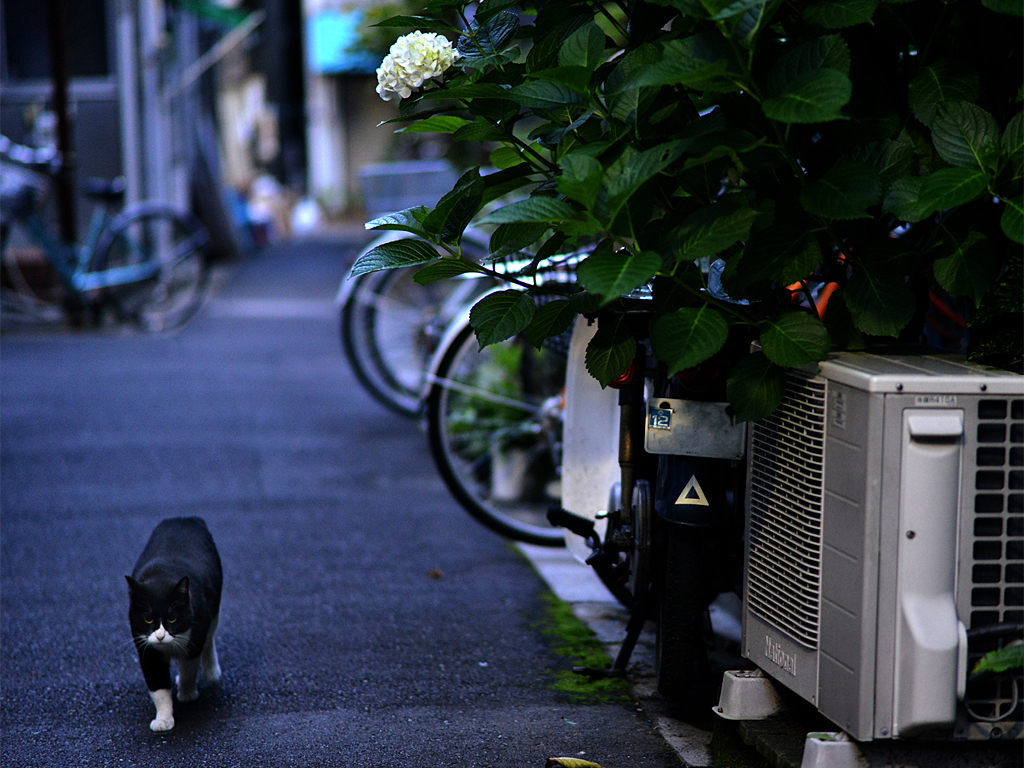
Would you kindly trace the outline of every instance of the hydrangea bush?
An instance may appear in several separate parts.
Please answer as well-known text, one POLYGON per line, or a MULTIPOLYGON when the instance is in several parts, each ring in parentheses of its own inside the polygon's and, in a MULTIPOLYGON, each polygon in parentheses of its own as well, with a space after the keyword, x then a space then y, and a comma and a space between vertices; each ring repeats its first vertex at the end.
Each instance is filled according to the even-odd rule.
POLYGON ((522 290, 498 291, 474 306, 471 320, 482 345, 525 331, 535 344, 563 331, 579 313, 599 316, 599 329, 587 353, 587 369, 605 385, 629 367, 635 344, 626 295, 642 285, 653 286, 648 309, 650 344, 671 373, 690 368, 723 351, 730 339, 759 340, 761 351, 735 361, 727 394, 741 420, 759 418, 778 406, 786 369, 822 360, 833 348, 863 348, 885 339, 919 340, 928 306, 958 305, 970 321, 969 358, 1021 371, 1024 120, 1022 116, 1022 7, 1019 0, 840 0, 814 3, 773 0, 548 0, 534 4, 495 0, 432 0, 422 15, 391 18, 384 26, 442 33, 456 43, 450 60, 439 38, 414 33, 381 65, 380 94, 401 100, 397 122, 405 132, 435 132, 489 147, 492 173, 473 168, 434 207, 405 210, 369 223, 368 228, 403 230, 415 236, 379 246, 355 263, 353 273, 418 265, 421 284, 471 271, 493 272, 493 262, 526 249, 539 261, 556 253, 587 250, 576 270, 578 291, 538 305, 522 290), (461 256, 461 233, 484 210, 492 228, 490 260, 480 264, 461 256))

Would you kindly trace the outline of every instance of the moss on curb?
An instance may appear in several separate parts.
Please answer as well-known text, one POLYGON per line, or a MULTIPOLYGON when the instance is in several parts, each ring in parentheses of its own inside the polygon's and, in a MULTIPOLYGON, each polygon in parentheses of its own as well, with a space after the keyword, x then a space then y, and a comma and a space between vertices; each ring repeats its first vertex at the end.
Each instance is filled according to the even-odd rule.
MULTIPOLYGON (((544 611, 543 633, 552 640, 552 649, 555 654, 566 659, 572 667, 583 667, 602 669, 610 667, 611 662, 602 645, 590 628, 574 614, 570 605, 548 591, 541 595, 544 611)), ((627 682, 623 679, 603 679, 593 680, 573 672, 571 668, 554 670, 554 688, 568 695, 574 703, 632 702, 627 682)))

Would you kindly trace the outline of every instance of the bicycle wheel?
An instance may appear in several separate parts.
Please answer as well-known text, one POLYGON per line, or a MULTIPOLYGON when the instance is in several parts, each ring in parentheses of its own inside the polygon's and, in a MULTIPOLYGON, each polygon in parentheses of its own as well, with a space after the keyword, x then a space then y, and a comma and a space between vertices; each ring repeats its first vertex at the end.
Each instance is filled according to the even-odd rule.
POLYGON ((453 315, 490 283, 477 277, 444 281, 423 286, 415 283, 412 271, 403 269, 370 273, 354 278, 359 282, 350 292, 341 309, 340 332, 343 351, 357 378, 369 394, 385 406, 404 416, 415 416, 420 413, 425 369, 453 315))
POLYGON ((470 514, 492 530, 519 541, 546 546, 564 546, 563 530, 550 526, 545 517, 551 504, 560 502, 561 432, 566 364, 566 354, 544 347, 538 351, 521 336, 478 350, 473 328, 466 323, 447 346, 435 371, 427 400, 427 426, 431 452, 442 478, 453 495, 470 514))
POLYGON ((202 225, 193 217, 162 206, 144 204, 127 211, 116 219, 99 243, 91 268, 96 271, 154 263, 159 267, 152 279, 108 286, 104 290, 105 298, 113 303, 119 315, 136 323, 145 330, 152 332, 165 331, 181 325, 193 316, 202 304, 209 281, 209 268, 205 252, 208 237, 202 225))

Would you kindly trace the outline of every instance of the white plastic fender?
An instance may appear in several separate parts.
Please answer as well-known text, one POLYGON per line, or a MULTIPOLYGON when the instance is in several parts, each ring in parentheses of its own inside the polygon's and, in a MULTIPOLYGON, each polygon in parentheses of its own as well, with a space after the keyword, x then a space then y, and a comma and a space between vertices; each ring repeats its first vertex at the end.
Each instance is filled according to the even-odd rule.
MULTIPOLYGON (((612 487, 621 479, 618 458, 619 409, 617 389, 603 388, 587 371, 584 363, 586 348, 597 329, 597 323, 578 317, 571 338, 567 371, 562 466, 562 504, 564 509, 580 517, 597 521, 596 529, 603 541, 606 525, 604 520, 597 520, 598 513, 607 510, 612 487)), ((565 530, 566 546, 576 559, 582 562, 591 554, 590 548, 582 537, 565 530)))

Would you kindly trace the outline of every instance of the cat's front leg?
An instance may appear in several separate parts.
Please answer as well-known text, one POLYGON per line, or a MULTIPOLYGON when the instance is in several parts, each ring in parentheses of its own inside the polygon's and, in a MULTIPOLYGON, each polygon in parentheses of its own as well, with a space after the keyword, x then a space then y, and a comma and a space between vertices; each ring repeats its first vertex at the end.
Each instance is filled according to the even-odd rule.
POLYGON ((173 705, 172 689, 167 688, 150 691, 150 694, 156 709, 156 715, 150 724, 151 730, 155 732, 163 732, 172 730, 174 728, 173 705))
POLYGON ((178 673, 177 677, 178 697, 179 701, 185 702, 194 700, 198 697, 197 680, 200 662, 199 658, 190 660, 181 658, 178 662, 178 673))
POLYGON ((173 708, 173 700, 171 688, 170 663, 167 657, 162 653, 154 651, 147 652, 147 646, 139 648, 139 654, 142 672, 156 710, 156 715, 150 724, 151 731, 170 731, 174 727, 173 708))
POLYGON ((207 684, 215 684, 219 682, 221 677, 221 673, 213 631, 212 629, 208 635, 202 651, 201 657, 203 678, 207 684))

